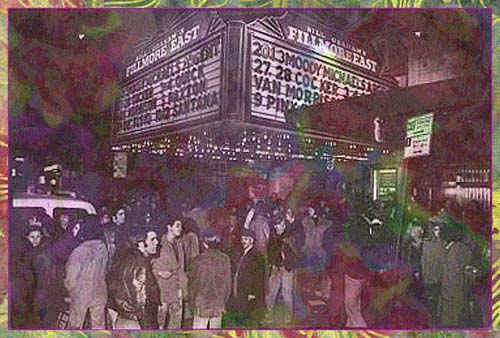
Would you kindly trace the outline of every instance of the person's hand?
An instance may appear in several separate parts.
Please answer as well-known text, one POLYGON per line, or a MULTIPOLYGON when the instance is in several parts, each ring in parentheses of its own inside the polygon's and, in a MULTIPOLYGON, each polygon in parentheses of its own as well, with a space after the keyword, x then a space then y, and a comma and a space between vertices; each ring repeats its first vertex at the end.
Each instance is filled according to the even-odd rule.
POLYGON ((252 294, 249 294, 248 297, 248 301, 251 301, 256 299, 256 296, 252 294))
POLYGON ((158 274, 161 278, 165 279, 169 279, 172 275, 173 274, 169 271, 165 270, 166 271, 159 271, 158 274))
POLYGON ((65 303, 71 303, 72 300, 71 297, 65 297, 64 300, 65 303))

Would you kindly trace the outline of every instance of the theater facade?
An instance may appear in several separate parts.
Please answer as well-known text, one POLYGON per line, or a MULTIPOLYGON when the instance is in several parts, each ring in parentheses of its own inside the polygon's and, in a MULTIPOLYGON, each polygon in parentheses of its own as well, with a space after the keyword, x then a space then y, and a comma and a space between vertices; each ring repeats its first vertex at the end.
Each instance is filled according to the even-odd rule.
MULTIPOLYGON (((385 71, 388 65, 387 54, 361 34, 354 34, 348 20, 361 22, 365 11, 295 10, 184 10, 158 12, 158 31, 132 51, 121 72, 120 97, 112 108, 112 149, 118 162, 127 163, 127 179, 142 180, 149 171, 169 186, 182 185, 187 188, 206 185, 208 190, 220 189, 218 197, 225 198, 227 183, 236 177, 244 188, 246 178, 267 180, 270 189, 285 197, 299 175, 309 174, 311 185, 348 183, 351 189, 378 198, 396 191, 400 185, 405 120, 420 112, 433 109, 432 103, 416 108, 411 105, 412 97, 407 95, 408 103, 399 102, 401 81, 385 71), (390 137, 383 137, 379 120, 392 123, 386 132, 390 137), (407 103, 413 108, 401 109, 407 103), (393 106, 379 102, 394 102, 393 106)), ((453 106, 453 98, 441 99, 453 106)))

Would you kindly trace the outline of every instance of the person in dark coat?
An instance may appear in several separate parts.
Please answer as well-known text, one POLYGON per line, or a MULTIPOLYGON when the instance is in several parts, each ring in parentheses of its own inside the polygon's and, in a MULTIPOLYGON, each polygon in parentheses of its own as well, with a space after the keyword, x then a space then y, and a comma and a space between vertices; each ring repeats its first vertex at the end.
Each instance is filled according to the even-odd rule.
POLYGON ((58 215, 58 216, 55 221, 52 228, 51 235, 51 239, 52 241, 56 241, 63 237, 69 225, 72 220, 72 217, 69 212, 63 212, 58 215))
POLYGON ((271 233, 268 245, 268 254, 269 274, 266 298, 266 303, 269 317, 272 317, 275 309, 277 299, 280 293, 283 297, 285 305, 284 314, 285 312, 285 325, 291 325, 294 311, 294 301, 293 297, 295 286, 295 271, 296 263, 299 257, 299 251, 291 234, 288 234, 284 215, 276 215, 273 219, 273 230, 271 233))
POLYGON ((58 328, 58 316, 69 308, 64 299, 68 296, 64 285, 64 281, 66 269, 66 262, 72 252, 83 240, 82 231, 85 222, 81 219, 73 221, 68 227, 67 230, 61 238, 35 257, 33 262, 37 284, 34 299, 35 318, 37 321, 37 328, 51 329, 58 328))
POLYGON ((445 249, 445 245, 441 237, 442 230, 445 228, 445 224, 435 219, 427 223, 429 238, 423 241, 422 246, 421 264, 422 268, 422 277, 424 284, 424 288, 427 308, 432 318, 432 325, 435 326, 439 324, 438 311, 438 300, 440 296, 444 267, 445 249))
POLYGON ((190 302, 194 313, 193 326, 194 329, 216 329, 221 328, 222 313, 226 311, 226 305, 231 294, 232 279, 231 276, 231 265, 230 258, 219 249, 220 240, 216 234, 208 229, 203 233, 202 242, 203 252, 193 260, 191 270, 189 276, 189 290, 190 302))
POLYGON ((14 328, 24 329, 34 327, 35 322, 33 304, 34 296, 34 292, 36 288, 37 282, 36 276, 34 270, 34 260, 42 251, 47 249, 48 243, 43 235, 42 230, 39 226, 28 226, 25 232, 25 240, 21 246, 21 254, 16 262, 15 269, 11 268, 11 299, 12 303, 11 310, 11 326, 14 328))
POLYGON ((120 329, 158 329, 158 310, 160 303, 160 290, 152 269, 151 262, 151 258, 157 255, 159 240, 155 231, 151 229, 140 228, 135 231, 127 238, 130 245, 126 250, 120 252, 110 273, 108 288, 109 296, 111 300, 109 305, 117 311, 118 315, 115 328, 120 329))
POLYGON ((233 280, 233 307, 242 317, 239 324, 245 327, 249 327, 258 328, 265 314, 265 263, 263 255, 254 247, 255 236, 254 232, 248 229, 242 229, 241 235, 242 251, 236 262, 235 272, 233 280))
POLYGON ((222 247, 222 251, 228 255, 232 260, 235 258, 237 252, 240 248, 241 238, 240 232, 242 227, 237 223, 237 216, 236 211, 229 213, 220 232, 221 232, 222 247))
POLYGON ((440 303, 440 307, 441 325, 446 328, 457 327, 461 327, 466 320, 468 295, 470 286, 467 282, 465 271, 465 267, 472 264, 472 252, 468 246, 464 243, 464 237, 457 228, 448 227, 443 230, 443 239, 446 243, 445 250, 443 276, 440 303))

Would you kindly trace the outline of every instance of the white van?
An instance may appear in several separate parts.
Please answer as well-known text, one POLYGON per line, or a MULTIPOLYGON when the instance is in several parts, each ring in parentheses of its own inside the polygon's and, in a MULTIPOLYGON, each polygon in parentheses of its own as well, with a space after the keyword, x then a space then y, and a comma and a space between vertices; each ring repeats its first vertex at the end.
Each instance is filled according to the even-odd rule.
POLYGON ((97 213, 95 207, 89 202, 78 198, 73 194, 54 195, 33 193, 14 193, 12 200, 12 207, 16 212, 21 213, 27 212, 30 213, 35 211, 42 212, 42 211, 47 215, 53 219, 57 219, 58 215, 63 212, 71 212, 82 216, 91 215, 96 215, 97 213))

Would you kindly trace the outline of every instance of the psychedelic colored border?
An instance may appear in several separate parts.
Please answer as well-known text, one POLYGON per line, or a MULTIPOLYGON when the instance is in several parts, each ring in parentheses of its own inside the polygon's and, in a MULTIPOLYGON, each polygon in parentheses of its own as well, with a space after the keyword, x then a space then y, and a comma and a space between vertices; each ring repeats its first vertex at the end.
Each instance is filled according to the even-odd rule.
POLYGON ((135 337, 174 337, 178 336, 195 337, 259 338, 292 337, 302 338, 327 337, 337 338, 364 337, 368 338, 401 337, 449 338, 458 337, 500 337, 500 212, 498 206, 500 202, 500 72, 500 1, 496 0, 244 0, 240 1, 230 0, 74 0, 4 0, 0 6, 0 284, 4 290, 7 285, 7 250, 8 202, 7 198, 8 190, 8 76, 7 68, 8 60, 8 8, 60 8, 163 7, 193 8, 204 7, 239 7, 248 8, 252 7, 281 8, 289 7, 302 8, 492 8, 493 16, 493 81, 493 224, 494 231, 493 240, 493 280, 492 284, 493 306, 493 330, 435 331, 357 331, 293 330, 263 330, 195 331, 186 332, 180 331, 114 331, 7 331, 7 318, 8 300, 6 295, 0 295, 0 337, 135 337))

